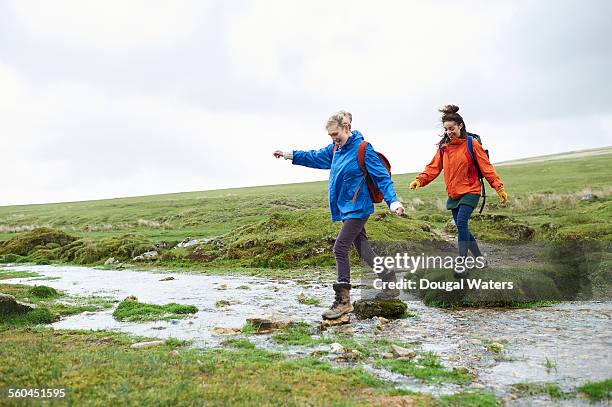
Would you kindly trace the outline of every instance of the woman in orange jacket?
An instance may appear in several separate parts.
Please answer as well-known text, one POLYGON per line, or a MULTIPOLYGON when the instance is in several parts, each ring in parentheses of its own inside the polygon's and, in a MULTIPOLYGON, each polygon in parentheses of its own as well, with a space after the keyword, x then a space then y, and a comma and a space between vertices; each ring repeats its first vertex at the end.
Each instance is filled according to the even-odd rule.
MULTIPOLYGON (((438 144, 438 148, 432 160, 410 185, 411 190, 425 186, 434 180, 444 168, 444 179, 448 196, 446 206, 451 212, 457 228, 458 236, 459 256, 464 258, 469 250, 475 257, 483 256, 474 237, 470 232, 468 223, 473 210, 477 207, 480 196, 481 186, 478 175, 467 146, 467 130, 463 119, 458 113, 459 107, 452 105, 448 105, 439 110, 442 114, 442 121, 446 137, 438 144)), ((478 141, 474 141, 472 145, 475 158, 482 174, 493 188, 497 191, 502 204, 506 203, 508 198, 501 181, 490 162, 487 155, 478 141)), ((459 277, 463 274, 455 269, 455 276, 459 277)))

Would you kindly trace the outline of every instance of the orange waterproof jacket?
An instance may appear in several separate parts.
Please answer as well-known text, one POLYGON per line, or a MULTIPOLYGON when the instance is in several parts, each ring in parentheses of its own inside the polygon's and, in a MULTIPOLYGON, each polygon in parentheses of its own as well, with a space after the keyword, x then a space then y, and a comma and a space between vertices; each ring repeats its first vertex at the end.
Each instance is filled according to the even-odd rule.
MULTIPOLYGON (((423 172, 416 177, 423 187, 433 181, 440 173, 444 168, 444 179, 448 196, 454 199, 458 199, 465 194, 480 194, 481 190, 481 185, 479 181, 476 168, 473 164, 467 146, 467 140, 456 138, 439 148, 431 161, 425 168, 423 172)), ((482 173, 484 177, 496 191, 503 188, 503 184, 496 173, 480 143, 474 139, 473 146, 473 152, 482 173)))

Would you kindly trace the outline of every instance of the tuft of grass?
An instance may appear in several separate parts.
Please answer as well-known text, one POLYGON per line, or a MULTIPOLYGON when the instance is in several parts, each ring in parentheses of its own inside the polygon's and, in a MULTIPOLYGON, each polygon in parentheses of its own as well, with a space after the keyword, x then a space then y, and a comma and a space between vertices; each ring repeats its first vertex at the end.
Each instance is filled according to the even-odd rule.
POLYGON ((257 331, 254 325, 249 321, 247 321, 243 326, 241 329, 241 333, 245 334, 246 335, 250 335, 256 332, 257 331))
POLYGON ((60 319, 59 315, 53 312, 46 307, 42 306, 34 309, 24 314, 8 315, 0 314, 0 327, 17 328, 17 327, 32 326, 43 324, 47 324, 55 322, 60 319))
POLYGON ((498 407, 502 405, 502 402, 496 398, 494 394, 483 392, 463 392, 458 394, 442 396, 439 401, 441 407, 498 407))
POLYGON ((565 399, 572 398, 575 394, 566 393, 561 390, 555 383, 518 383, 513 386, 513 390, 521 396, 533 396, 543 394, 547 394, 553 399, 565 399))
POLYGON ((41 299, 46 299, 57 298, 61 296, 61 295, 58 291, 51 287, 42 285, 40 286, 34 286, 29 289, 28 292, 30 295, 41 299))
POLYGON ((0 270, 0 280, 9 279, 20 278, 39 277, 40 275, 41 274, 35 272, 29 271, 16 271, 0 270))
POLYGON ((543 366, 549 371, 553 370, 557 371, 557 363, 555 360, 547 358, 546 356, 544 363, 543 361, 543 366))
POLYGON ((234 348, 247 349, 255 349, 256 346, 252 342, 247 339, 241 338, 231 338, 226 340, 221 343, 225 346, 234 348))
POLYGON ((318 305, 320 304, 320 300, 319 299, 314 297, 298 296, 298 301, 300 304, 311 305, 318 305))
POLYGON ((132 299, 126 299, 119 304, 113 313, 113 317, 120 321, 149 321, 167 319, 173 319, 182 318, 189 314, 193 314, 197 312, 198 308, 192 305, 187 305, 172 303, 162 305, 142 303, 132 299))
POLYGON ((385 359, 377 361, 377 365, 396 373, 417 378, 425 381, 429 383, 454 383, 465 384, 471 382, 471 376, 463 369, 456 368, 449 370, 443 367, 435 353, 428 352, 420 355, 416 360, 407 360, 385 359))
POLYGON ((272 335, 272 339, 277 343, 285 345, 291 345, 314 346, 320 344, 328 344, 334 342, 331 338, 316 338, 312 336, 312 329, 309 324, 302 322, 298 322, 277 331, 272 335))
POLYGON ((592 401, 597 401, 610 400, 612 397, 612 379, 608 379, 603 381, 590 383, 585 384, 577 388, 579 392, 584 394, 592 401))

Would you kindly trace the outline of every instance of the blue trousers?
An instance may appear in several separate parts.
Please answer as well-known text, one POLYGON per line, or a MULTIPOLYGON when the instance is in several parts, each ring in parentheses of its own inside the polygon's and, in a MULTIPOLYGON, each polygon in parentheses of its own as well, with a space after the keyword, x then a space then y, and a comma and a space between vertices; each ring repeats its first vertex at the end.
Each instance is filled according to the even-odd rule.
POLYGON ((482 254, 474 237, 469 230, 468 222, 474 209, 472 206, 462 204, 457 206, 457 208, 452 209, 452 215, 456 225, 458 233, 458 238, 459 256, 464 257, 466 256, 469 249, 475 257, 480 257, 482 254))

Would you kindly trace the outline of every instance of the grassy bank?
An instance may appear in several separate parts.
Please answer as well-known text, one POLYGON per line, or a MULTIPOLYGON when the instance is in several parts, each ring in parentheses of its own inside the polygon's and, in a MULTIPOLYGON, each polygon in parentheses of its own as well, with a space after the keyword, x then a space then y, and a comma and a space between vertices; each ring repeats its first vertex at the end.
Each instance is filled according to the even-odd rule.
POLYGON ((188 349, 171 342, 162 346, 136 350, 129 348, 134 340, 124 335, 106 332, 56 331, 41 329, 24 329, 8 332, 0 332, 0 357, 4 362, 0 367, 0 387, 54 387, 67 389, 67 402, 76 405, 174 405, 181 406, 202 404, 211 405, 335 405, 351 406, 382 405, 396 397, 410 399, 414 405, 432 406, 438 403, 429 396, 392 396, 397 392, 360 369, 337 369, 324 362, 312 358, 288 359, 279 354, 258 349, 245 341, 220 349, 206 350, 188 349))

